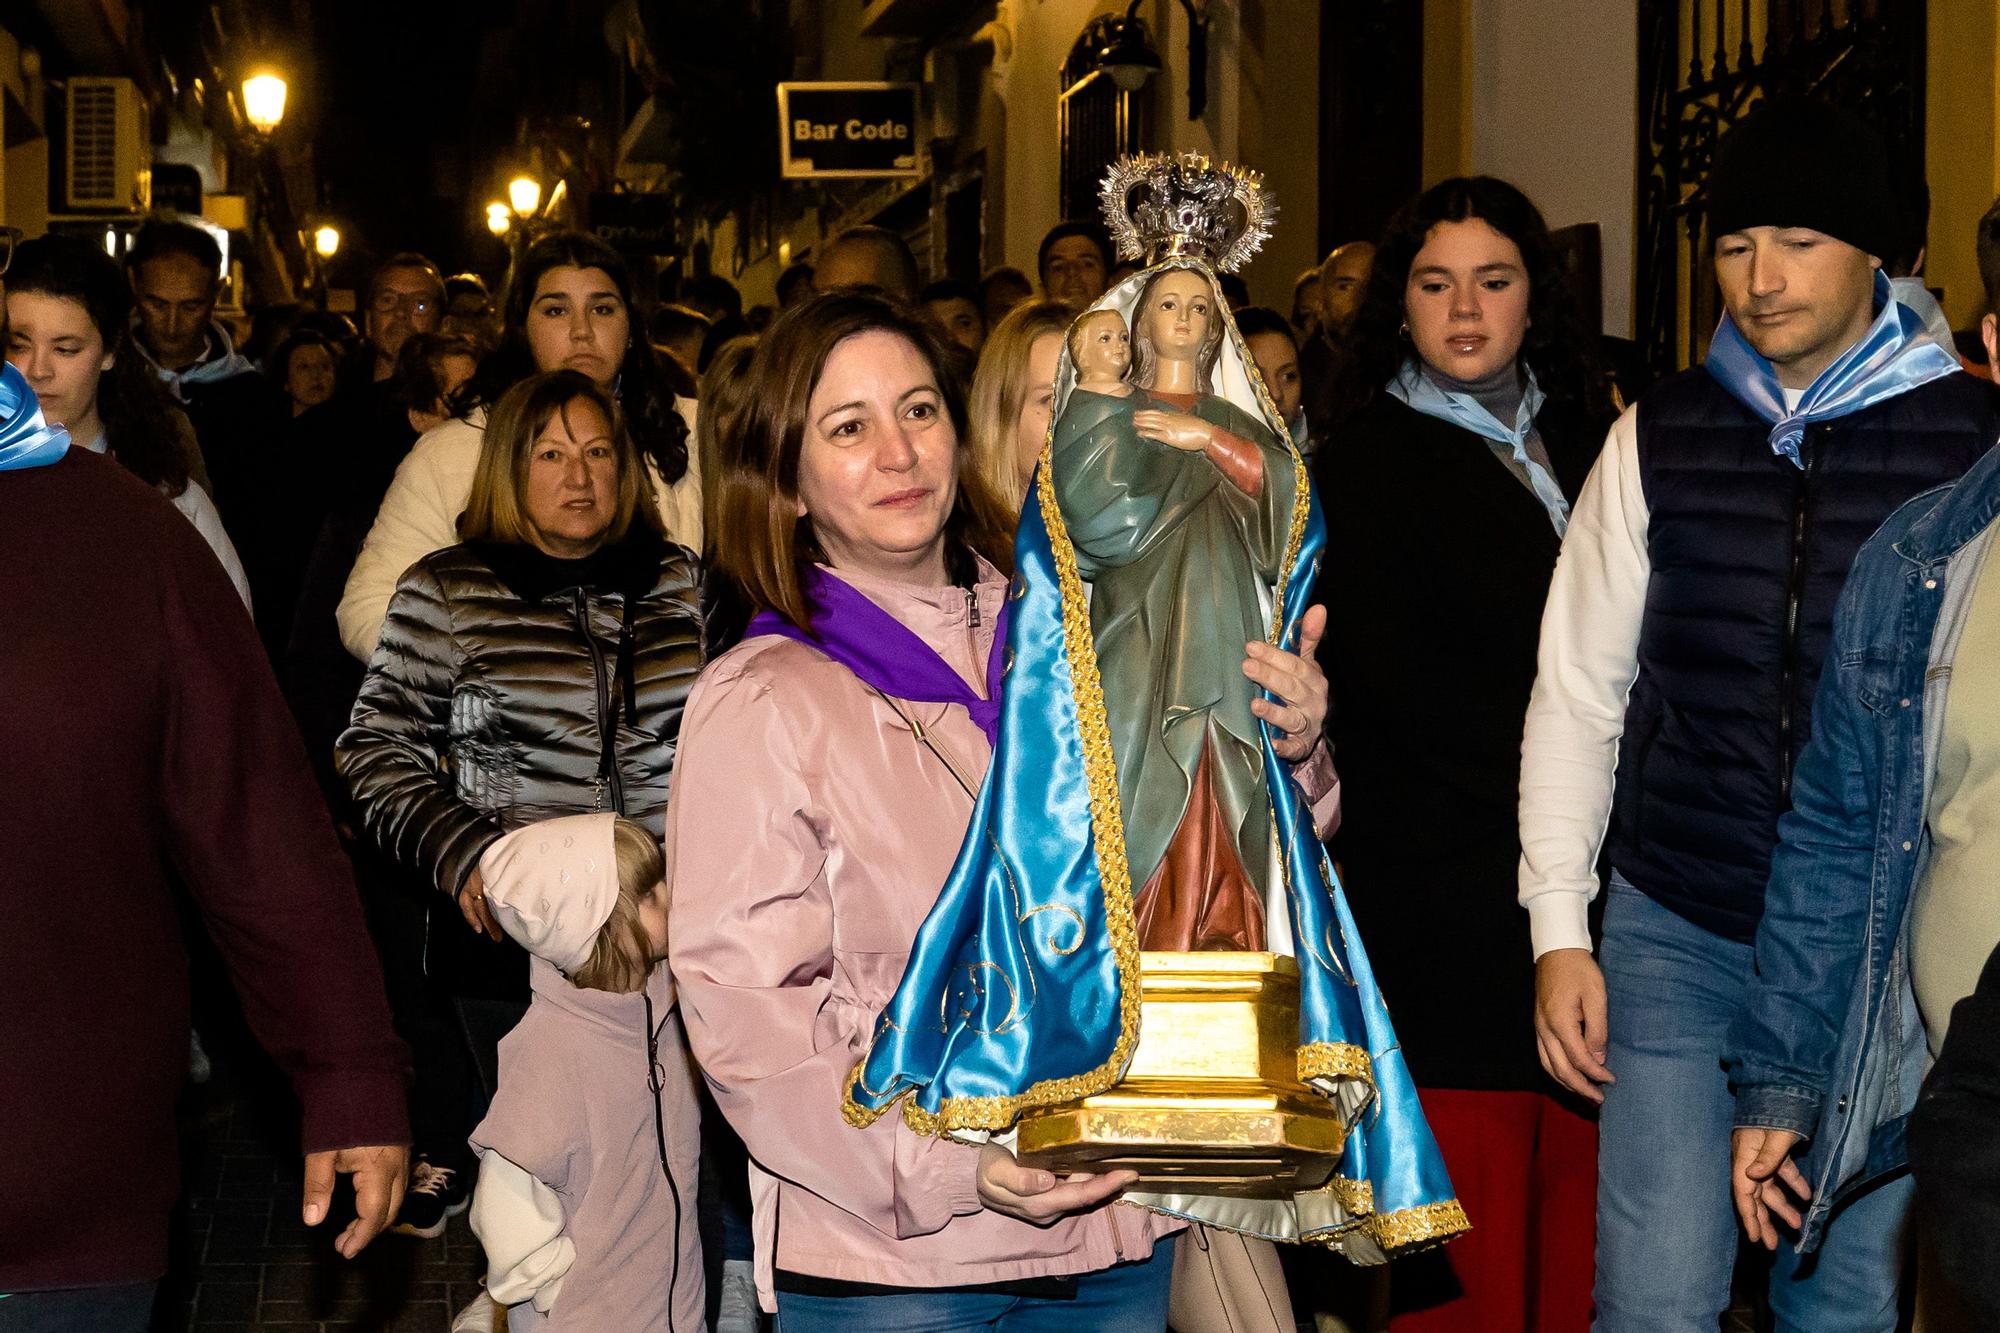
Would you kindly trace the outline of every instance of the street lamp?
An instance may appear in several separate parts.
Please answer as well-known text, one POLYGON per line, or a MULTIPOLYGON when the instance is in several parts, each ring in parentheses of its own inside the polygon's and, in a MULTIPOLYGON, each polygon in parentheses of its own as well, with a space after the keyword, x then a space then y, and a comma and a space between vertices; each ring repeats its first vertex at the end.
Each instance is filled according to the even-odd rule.
POLYGON ((267 136, 275 130, 283 118, 288 88, 285 80, 275 73, 262 72, 245 79, 241 91, 245 118, 255 130, 267 136))
POLYGON ((1133 0, 1122 18, 1114 13, 1099 16, 1086 30, 1078 44, 1087 48, 1093 65, 1107 73, 1121 92, 1132 93, 1139 91, 1162 67, 1162 60, 1153 45, 1150 31, 1145 21, 1137 16, 1140 0, 1133 0))
POLYGON ((526 174, 514 178, 508 185, 508 195, 514 213, 525 219, 531 217, 536 213, 541 197, 540 183, 526 174))
POLYGON ((489 231, 496 237, 505 236, 511 226, 512 219, 508 205, 494 200, 486 206, 486 224, 489 231))

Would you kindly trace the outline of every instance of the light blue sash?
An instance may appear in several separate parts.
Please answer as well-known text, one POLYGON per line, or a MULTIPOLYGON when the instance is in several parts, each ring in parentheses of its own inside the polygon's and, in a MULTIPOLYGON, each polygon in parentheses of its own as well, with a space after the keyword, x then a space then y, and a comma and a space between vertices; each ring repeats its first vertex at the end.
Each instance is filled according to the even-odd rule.
POLYGON ((1788 411, 1773 365, 1752 347, 1727 313, 1722 316, 1706 358, 1706 369, 1725 389, 1772 427, 1769 437, 1773 452, 1803 468, 1799 447, 1808 424, 1842 417, 1962 369, 1956 356, 1927 334, 1921 316, 1892 297, 1889 280, 1878 269, 1874 281, 1874 297, 1880 309, 1866 334, 1831 364, 1807 387, 1795 410, 1788 411))
POLYGON ((0 471, 19 470, 52 464, 62 457, 70 443, 68 433, 61 427, 48 424, 33 392, 20 372, 12 364, 0 363, 0 471))
POLYGON ((1554 476, 1528 453, 1526 443, 1545 398, 1530 369, 1525 372, 1526 385, 1511 428, 1498 420, 1489 409, 1468 393, 1448 391, 1439 385, 1413 360, 1407 360, 1386 391, 1416 411, 1469 431, 1510 451, 1515 467, 1526 476, 1532 492, 1545 509, 1559 538, 1566 534, 1569 504, 1554 476))

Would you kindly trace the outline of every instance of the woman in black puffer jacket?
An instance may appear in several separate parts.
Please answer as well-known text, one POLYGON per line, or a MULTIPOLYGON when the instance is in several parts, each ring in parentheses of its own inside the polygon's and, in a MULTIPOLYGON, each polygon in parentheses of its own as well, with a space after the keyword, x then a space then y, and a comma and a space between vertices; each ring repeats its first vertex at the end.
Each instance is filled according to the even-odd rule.
POLYGON ((493 409, 459 543, 421 559, 402 576, 336 761, 368 830, 389 856, 436 888, 425 943, 425 972, 452 995, 482 1083, 493 1088, 498 1041, 526 1009, 526 955, 500 934, 487 913, 477 866, 484 849, 513 827, 559 815, 608 809, 657 828, 665 806, 682 706, 703 662, 698 562, 662 536, 645 471, 611 396, 576 371, 534 375, 507 393, 493 409))

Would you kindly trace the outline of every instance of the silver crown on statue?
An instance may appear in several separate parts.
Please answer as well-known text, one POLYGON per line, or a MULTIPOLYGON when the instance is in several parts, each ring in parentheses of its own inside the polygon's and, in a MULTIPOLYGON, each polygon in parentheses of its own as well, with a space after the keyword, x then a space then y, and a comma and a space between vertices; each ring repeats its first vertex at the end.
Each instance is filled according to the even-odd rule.
POLYGON ((1222 272, 1234 272, 1247 263, 1270 236, 1277 209, 1258 172, 1224 163, 1217 164, 1198 152, 1142 154, 1119 157, 1108 170, 1100 190, 1103 217, 1122 258, 1144 261, 1148 267, 1173 259, 1199 260, 1222 272))

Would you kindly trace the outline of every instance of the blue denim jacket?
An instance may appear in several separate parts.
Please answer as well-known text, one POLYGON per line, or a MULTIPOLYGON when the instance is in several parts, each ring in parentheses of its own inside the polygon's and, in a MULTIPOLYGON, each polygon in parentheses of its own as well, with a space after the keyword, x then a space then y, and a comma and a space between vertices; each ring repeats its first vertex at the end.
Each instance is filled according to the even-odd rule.
POLYGON ((1860 550, 1843 593, 1814 708, 1814 731, 1794 773, 1792 810, 1782 818, 1756 948, 1757 976, 1732 1031, 1726 1060, 1736 1091, 1736 1125, 1788 1129, 1811 1140, 1799 1164, 1814 1191, 1797 1248, 1815 1249, 1829 1213, 1845 1196, 1906 1164, 1905 1125, 1926 1066, 1926 1045, 1908 973, 1908 906, 1928 849, 1925 830, 1929 785, 1951 660, 2000 500, 2000 449, 1995 449, 1955 485, 1926 492, 1905 503, 1860 550))

